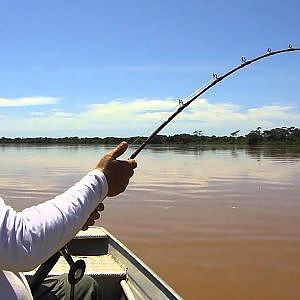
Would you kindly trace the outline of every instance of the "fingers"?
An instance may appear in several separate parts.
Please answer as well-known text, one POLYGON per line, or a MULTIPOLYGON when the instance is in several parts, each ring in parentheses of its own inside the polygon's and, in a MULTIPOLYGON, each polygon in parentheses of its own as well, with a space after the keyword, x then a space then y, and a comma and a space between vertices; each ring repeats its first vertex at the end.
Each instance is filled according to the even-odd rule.
POLYGON ((91 219, 95 220, 100 218, 100 213, 98 213, 104 210, 104 204, 102 203, 100 203, 91 214, 89 217, 89 219, 91 219))
POLYGON ((81 230, 87 230, 89 226, 91 226, 95 224, 95 220, 99 219, 100 218, 100 214, 99 212, 104 210, 104 204, 102 203, 101 202, 91 214, 88 219, 84 225, 81 230))
POLYGON ((84 225, 81 230, 87 230, 89 226, 93 226, 95 224, 95 220, 89 219, 84 225))
POLYGON ((86 230, 88 229, 88 225, 86 224, 85 223, 81 230, 85 231, 86 230))
POLYGON ((104 204, 102 203, 100 203, 96 208, 95 210, 99 211, 103 211, 104 209, 104 204))
POLYGON ((127 142, 124 141, 122 142, 112 150, 108 153, 113 159, 115 159, 122 155, 126 150, 127 150, 128 146, 127 142))
POLYGON ((129 177, 132 177, 134 174, 134 170, 137 166, 137 164, 135 160, 131 159, 130 158, 127 162, 129 167, 129 170, 128 174, 129 172, 129 177))
MULTIPOLYGON (((126 160, 118 159, 118 157, 125 153, 128 147, 127 142, 123 142, 119 144, 119 145, 102 157, 98 163, 96 168, 101 170, 104 174, 107 180, 108 187, 108 191, 107 196, 112 197, 117 195, 123 192, 126 188, 129 182, 129 180, 134 174, 134 169, 137 168, 137 164, 134 159, 130 159, 126 160)), ((98 211, 102 211, 99 208, 98 211)))
MULTIPOLYGON (((110 155, 112 159, 116 159, 117 158, 126 152, 126 151, 128 147, 128 143, 124 141, 122 142, 112 150, 109 152, 108 153, 109 157, 110 155)), ((128 159, 127 161, 129 166, 131 169, 135 169, 137 166, 137 162, 133 159, 128 159)))
POLYGON ((94 210, 91 214, 89 218, 95 220, 100 218, 100 215, 98 211, 96 210, 94 210))
POLYGON ((137 162, 133 159, 129 159, 128 162, 129 166, 133 169, 135 169, 137 166, 137 162))
POLYGON ((133 160, 119 160, 118 162, 121 167, 122 165, 123 170, 123 174, 122 175, 124 179, 127 178, 129 178, 128 179, 134 175, 134 170, 137 166, 137 163, 133 160))

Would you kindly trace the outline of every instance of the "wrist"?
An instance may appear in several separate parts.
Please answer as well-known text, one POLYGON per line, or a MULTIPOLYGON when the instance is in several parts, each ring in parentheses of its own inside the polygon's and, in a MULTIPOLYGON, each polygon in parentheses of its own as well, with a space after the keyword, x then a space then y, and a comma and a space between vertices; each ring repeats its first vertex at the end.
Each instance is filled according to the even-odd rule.
POLYGON ((96 168, 88 173, 88 176, 93 176, 101 186, 101 190, 100 201, 103 201, 106 196, 107 196, 108 192, 108 183, 107 178, 105 174, 100 168, 96 168))

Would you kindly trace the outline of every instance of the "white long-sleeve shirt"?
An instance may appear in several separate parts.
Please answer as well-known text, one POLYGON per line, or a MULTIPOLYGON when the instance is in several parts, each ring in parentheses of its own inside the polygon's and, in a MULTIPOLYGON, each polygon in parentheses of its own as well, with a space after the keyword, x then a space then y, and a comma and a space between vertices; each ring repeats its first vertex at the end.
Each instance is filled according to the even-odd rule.
POLYGON ((31 270, 43 262, 68 243, 83 226, 92 212, 106 196, 108 191, 107 181, 103 173, 99 170, 93 170, 80 181, 64 193, 50 200, 36 206, 31 207, 19 212, 6 205, 0 196, 0 299, 4 299, 8 300, 13 299, 33 299, 26 279, 21 272, 31 270))

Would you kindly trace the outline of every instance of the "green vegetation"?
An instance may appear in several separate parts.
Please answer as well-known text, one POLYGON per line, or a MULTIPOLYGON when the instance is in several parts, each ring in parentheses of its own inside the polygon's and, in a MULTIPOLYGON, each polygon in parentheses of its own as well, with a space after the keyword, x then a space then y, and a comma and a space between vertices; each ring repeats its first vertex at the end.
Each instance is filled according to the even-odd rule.
POLYGON ((276 128, 269 130, 262 131, 260 126, 257 129, 252 131, 248 134, 247 133, 246 137, 248 144, 275 143, 281 142, 285 143, 290 144, 300 143, 300 129, 295 127, 291 127, 287 128, 287 127, 276 128))
MULTIPOLYGON (((271 144, 275 143, 294 144, 300 144, 300 129, 295 127, 286 127, 276 128, 269 130, 262 131, 261 127, 259 127, 255 130, 253 130, 244 136, 238 136, 239 130, 233 132, 228 136, 205 136, 201 130, 194 131, 193 134, 177 134, 172 136, 162 135, 155 136, 151 142, 151 144, 248 144, 252 145, 261 144, 271 144)), ((116 144, 124 140, 125 140, 130 144, 137 140, 136 144, 140 144, 146 140, 146 137, 134 137, 126 138, 108 137, 102 138, 98 137, 86 138, 74 137, 52 138, 46 137, 24 138, 10 138, 2 137, 0 140, 0 144, 39 144, 43 145, 58 144, 69 144, 73 145, 80 144, 86 145, 95 144, 116 144)))

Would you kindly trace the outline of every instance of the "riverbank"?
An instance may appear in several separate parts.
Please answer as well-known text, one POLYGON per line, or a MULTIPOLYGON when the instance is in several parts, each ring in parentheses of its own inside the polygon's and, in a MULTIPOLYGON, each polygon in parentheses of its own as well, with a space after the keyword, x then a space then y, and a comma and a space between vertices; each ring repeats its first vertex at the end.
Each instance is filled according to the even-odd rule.
MULTIPOLYGON (((152 138, 149 144, 168 145, 178 145, 180 144, 185 145, 189 144, 194 145, 213 144, 218 145, 227 144, 252 145, 279 144, 296 145, 300 144, 300 129, 296 127, 286 127, 276 128, 269 130, 262 131, 260 126, 255 130, 253 130, 244 136, 238 136, 239 131, 232 132, 229 136, 214 136, 216 135, 209 136, 203 135, 201 131, 196 131, 192 134, 183 133, 170 136, 164 135, 158 135, 152 138)), ((30 144, 37 145, 62 144, 64 145, 69 144, 74 145, 81 144, 85 145, 100 144, 117 144, 124 140, 131 144, 141 144, 148 138, 143 136, 125 137, 126 138, 118 137, 80 137, 75 136, 71 137, 62 137, 58 138, 48 137, 20 137, 14 138, 4 137, 0 138, 0 144, 30 144)))

